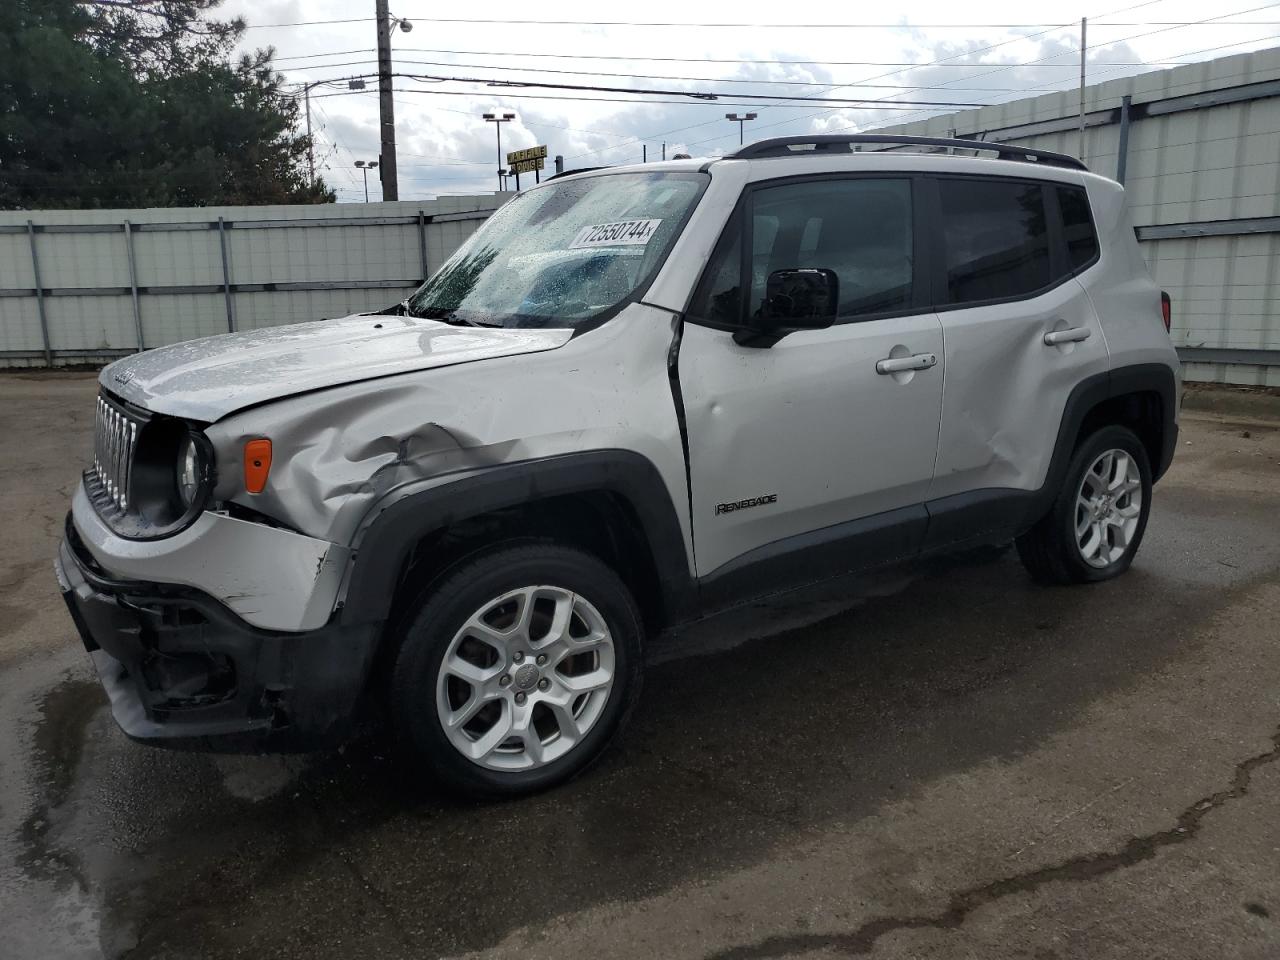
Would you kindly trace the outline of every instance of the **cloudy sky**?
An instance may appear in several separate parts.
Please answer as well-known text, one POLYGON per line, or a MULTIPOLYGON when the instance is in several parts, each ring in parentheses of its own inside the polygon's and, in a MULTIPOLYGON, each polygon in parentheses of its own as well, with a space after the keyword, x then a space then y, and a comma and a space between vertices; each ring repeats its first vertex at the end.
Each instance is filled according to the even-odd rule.
MULTIPOLYGON (((1078 84, 1079 17, 1088 16, 1089 82, 1280 44, 1280 5, 1238 0, 1215 5, 1185 0, 1117 0, 1095 7, 1055 2, 1019 2, 855 4, 815 0, 802 6, 748 2, 691 4, 659 0, 624 6, 574 0, 521 6, 446 4, 424 0, 392 0, 391 12, 414 27, 392 35, 395 70, 425 79, 398 78, 395 95, 401 200, 495 190, 497 155, 493 126, 479 119, 483 111, 513 112, 519 119, 503 126, 503 151, 547 143, 551 155, 563 154, 568 168, 639 161, 646 146, 651 160, 662 150, 714 156, 736 147, 739 128, 723 114, 756 112, 746 138, 867 129, 952 110, 919 102, 973 104, 1005 101, 1078 84), (487 87, 494 79, 665 91, 655 94, 487 87), (714 102, 675 95, 679 91, 718 94, 714 102), (425 77, 475 78, 470 82, 425 77)), ((376 79, 365 93, 348 93, 345 78, 376 72, 374 0, 228 0, 221 10, 247 18, 246 48, 274 46, 278 67, 291 82, 340 81, 311 91, 318 166, 342 202, 363 200, 362 179, 353 162, 378 158, 376 79)), ((370 200, 380 199, 380 186, 370 176, 370 200)))

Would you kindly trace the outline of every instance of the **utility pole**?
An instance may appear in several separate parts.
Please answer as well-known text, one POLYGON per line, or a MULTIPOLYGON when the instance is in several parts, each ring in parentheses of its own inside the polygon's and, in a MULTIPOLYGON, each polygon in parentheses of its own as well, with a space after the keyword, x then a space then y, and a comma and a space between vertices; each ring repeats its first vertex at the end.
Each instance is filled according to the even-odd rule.
POLYGON ((314 188, 315 182, 314 145, 312 138, 312 130, 310 100, 310 93, 311 87, 309 84, 305 89, 306 119, 306 128, 308 143, 308 152, 309 184, 314 188))
POLYGON ((744 130, 745 122, 754 120, 758 117, 756 113, 748 113, 741 115, 734 113, 727 113, 724 118, 738 123, 740 134, 740 146, 744 141, 744 130))
POLYGON ((1081 18, 1080 64, 1079 115, 1079 139, 1078 158, 1083 161, 1085 152, 1085 95, 1086 73, 1086 61, 1087 45, 1086 40, 1087 18, 1081 18))
POLYGON ((391 20, 387 0, 376 0, 381 149, 380 168, 384 200, 398 201, 398 185, 394 109, 392 91, 392 67, 390 42, 391 20))

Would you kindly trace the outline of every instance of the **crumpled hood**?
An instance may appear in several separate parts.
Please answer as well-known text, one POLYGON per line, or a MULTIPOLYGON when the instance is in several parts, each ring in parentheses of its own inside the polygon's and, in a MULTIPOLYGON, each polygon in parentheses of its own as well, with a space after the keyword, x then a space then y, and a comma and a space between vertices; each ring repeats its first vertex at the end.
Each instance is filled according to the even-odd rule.
POLYGON ((112 363, 101 372, 100 384, 122 398, 152 411, 212 422, 232 412, 264 402, 312 390, 390 375, 479 360, 556 349, 572 337, 570 329, 509 329, 453 326, 437 321, 386 315, 356 315, 345 318, 281 326, 210 337, 150 350, 112 363))

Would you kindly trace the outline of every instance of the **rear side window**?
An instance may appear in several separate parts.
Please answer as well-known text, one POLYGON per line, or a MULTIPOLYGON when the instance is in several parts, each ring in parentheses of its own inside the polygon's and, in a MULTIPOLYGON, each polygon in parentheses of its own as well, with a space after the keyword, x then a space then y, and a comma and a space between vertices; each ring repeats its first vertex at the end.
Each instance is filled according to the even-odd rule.
POLYGON ((1050 244, 1042 185, 1015 181, 950 179, 939 179, 947 292, 947 304, 960 304, 1014 298, 1030 294, 1050 285, 1050 244))
POLYGON ((1082 188, 1062 186, 1057 188, 1064 230, 1063 234, 1069 262, 1073 274, 1090 265, 1098 255, 1098 241, 1092 218, 1086 191, 1082 188))

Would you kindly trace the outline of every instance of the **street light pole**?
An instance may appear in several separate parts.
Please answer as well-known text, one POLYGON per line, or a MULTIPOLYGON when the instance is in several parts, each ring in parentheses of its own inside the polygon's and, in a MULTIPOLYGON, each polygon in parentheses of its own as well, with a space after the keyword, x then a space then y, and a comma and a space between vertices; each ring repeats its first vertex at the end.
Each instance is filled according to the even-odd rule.
POLYGON ((492 113, 485 113, 481 115, 485 121, 494 123, 497 134, 498 172, 498 188, 500 193, 504 190, 503 177, 503 156, 501 146, 501 124, 515 119, 515 113, 504 113, 500 115, 492 113))
POLYGON ((738 123, 740 134, 740 146, 744 141, 744 128, 745 122, 757 119, 757 114, 753 112, 742 115, 735 113, 727 113, 724 118, 738 123))
MULTIPOLYGON (((367 177, 369 169, 376 169, 379 165, 379 161, 371 161, 355 160, 355 166, 363 171, 364 177, 364 185, 365 203, 369 202, 367 177)), ((384 200, 385 198, 385 181, 384 183, 384 200)))

